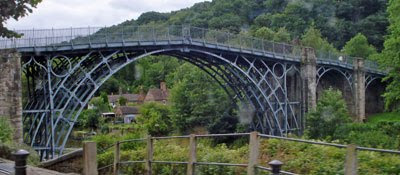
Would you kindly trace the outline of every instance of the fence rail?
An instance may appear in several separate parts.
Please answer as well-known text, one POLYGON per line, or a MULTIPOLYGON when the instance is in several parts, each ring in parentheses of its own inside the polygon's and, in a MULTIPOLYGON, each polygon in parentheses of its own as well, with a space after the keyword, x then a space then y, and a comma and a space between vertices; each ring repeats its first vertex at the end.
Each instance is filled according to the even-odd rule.
MULTIPOLYGON (((192 41, 201 42, 205 44, 211 44, 217 47, 224 47, 229 49, 244 50, 254 53, 255 52, 274 55, 279 55, 283 57, 300 60, 301 56, 301 50, 302 46, 269 41, 258 38, 246 36, 242 34, 234 34, 226 32, 195 27, 187 26, 126 26, 117 28, 113 27, 92 27, 74 28, 52 29, 44 29, 16 30, 16 32, 23 35, 21 38, 14 38, 10 39, 4 38, 0 38, 0 49, 15 48, 26 48, 49 47, 55 48, 63 46, 71 46, 71 49, 78 45, 94 45, 99 44, 107 46, 114 43, 124 43, 134 42, 138 43, 151 42, 155 44, 158 42, 185 41, 192 41)), ((349 67, 352 66, 354 58, 339 53, 335 53, 324 51, 316 51, 316 55, 319 60, 331 62, 349 67)), ((373 71, 379 72, 377 63, 370 61, 366 61, 366 69, 373 71)))
POLYGON ((117 142, 111 146, 115 147, 114 163, 98 169, 100 170, 113 167, 113 174, 119 174, 121 164, 122 165, 140 163, 144 163, 146 172, 147 175, 152 175, 152 164, 179 164, 187 166, 187 175, 195 175, 195 166, 205 165, 224 166, 243 167, 247 168, 247 174, 254 175, 259 171, 268 171, 273 173, 271 174, 280 174, 295 175, 295 173, 284 171, 281 170, 282 163, 278 161, 273 161, 268 164, 272 167, 270 168, 261 166, 258 159, 260 155, 259 153, 260 139, 278 139, 288 141, 306 143, 310 144, 340 148, 347 148, 345 167, 345 171, 352 172, 357 171, 357 166, 348 166, 351 165, 357 165, 357 159, 349 155, 355 154, 357 150, 362 151, 370 151, 383 153, 400 154, 400 151, 362 147, 358 147, 354 145, 347 145, 321 142, 292 138, 283 137, 261 134, 257 132, 250 133, 243 133, 221 134, 192 135, 159 137, 153 137, 149 136, 146 138, 125 140, 117 142), (236 137, 249 136, 249 154, 248 163, 244 164, 238 163, 206 162, 198 162, 197 157, 196 138, 215 137, 223 137, 225 136, 232 136, 236 137), (190 139, 188 161, 167 161, 153 160, 153 140, 163 140, 166 139, 190 139), (120 148, 121 144, 129 142, 134 142, 136 141, 146 141, 147 144, 146 149, 146 156, 145 160, 133 161, 120 161, 120 148))

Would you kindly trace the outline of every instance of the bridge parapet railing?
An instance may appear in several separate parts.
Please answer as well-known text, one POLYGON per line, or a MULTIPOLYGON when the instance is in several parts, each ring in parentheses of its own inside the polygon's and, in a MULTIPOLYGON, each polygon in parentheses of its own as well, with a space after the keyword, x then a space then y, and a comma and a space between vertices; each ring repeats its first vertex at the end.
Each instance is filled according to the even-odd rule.
POLYGON ((320 60, 333 63, 334 64, 341 65, 345 67, 353 67, 353 63, 355 58, 353 57, 348 56, 338 52, 326 51, 317 50, 316 52, 316 56, 318 60, 320 60))
MULTIPOLYGON (((175 41, 196 41, 201 42, 219 47, 224 47, 228 49, 236 49, 242 51, 254 52, 277 55, 288 58, 297 59, 301 59, 302 46, 264 40, 259 38, 252 37, 241 34, 233 34, 225 31, 213 30, 195 27, 174 25, 168 26, 162 25, 152 26, 126 26, 118 27, 114 26, 108 27, 88 27, 74 28, 52 29, 44 29, 16 30, 17 33, 23 34, 22 38, 14 38, 10 39, 4 38, 0 38, 0 49, 50 46, 54 47, 63 46, 72 46, 82 44, 109 44, 114 43, 139 42, 175 41)), ((317 51, 316 55, 318 59, 350 67, 353 63, 353 58, 339 53, 329 52, 317 51)), ((369 61, 365 65, 368 70, 379 71, 377 64, 369 61)))
POLYGON ((185 40, 189 39, 222 46, 230 48, 244 49, 250 51, 266 52, 299 59, 301 54, 301 47, 293 45, 268 41, 257 38, 246 36, 242 34, 234 34, 227 32, 187 26, 125 26, 123 27, 89 27, 75 28, 53 29, 16 30, 16 33, 23 34, 21 38, 5 39, 7 38, 0 38, 0 49, 11 48, 31 47, 52 46, 59 46, 83 44, 105 44, 109 43, 158 41, 179 40, 185 40))
MULTIPOLYGON (((274 167, 272 163, 270 168, 266 167, 259 163, 260 153, 260 143, 262 139, 277 139, 286 141, 295 142, 339 148, 340 149, 347 149, 346 158, 344 164, 346 172, 357 172, 357 156, 355 156, 357 151, 369 151, 383 153, 396 154, 400 155, 400 151, 362 147, 354 145, 346 145, 333 143, 329 143, 293 138, 283 137, 261 134, 254 132, 250 133, 217 134, 193 135, 162 137, 153 137, 149 136, 146 138, 135 139, 120 141, 106 148, 107 149, 114 148, 114 163, 99 168, 99 171, 105 172, 106 168, 113 172, 113 174, 119 174, 122 166, 136 167, 136 164, 142 164, 147 174, 151 174, 153 165, 155 164, 182 165, 186 166, 187 175, 193 175, 196 173, 195 168, 201 166, 222 166, 247 168, 247 174, 255 175, 264 171, 274 172, 274 168, 278 168, 281 169, 281 167, 274 167), (241 162, 237 163, 215 162, 202 162, 198 161, 197 152, 198 151, 197 144, 199 138, 222 137, 249 137, 248 162, 246 163, 241 162), (167 140, 170 139, 189 139, 188 150, 188 159, 185 161, 153 160, 154 149, 154 142, 157 140, 167 140), (120 150, 123 145, 124 144, 134 142, 140 142, 145 144, 146 153, 144 160, 121 160, 120 150)), ((292 175, 296 173, 279 170, 279 174, 285 174, 292 175)))
MULTIPOLYGON (((316 51, 316 55, 317 59, 322 61, 329 62, 332 64, 335 64, 340 65, 344 67, 351 68, 354 66, 354 61, 356 58, 338 52, 326 51, 316 51)), ((369 60, 365 58, 363 58, 364 60, 364 69, 368 71, 369 72, 373 72, 381 74, 386 74, 386 72, 380 68, 377 62, 369 60)))
POLYGON ((264 40, 259 38, 252 37, 241 34, 233 34, 228 32, 215 30, 211 30, 202 28, 194 27, 190 27, 190 35, 191 39, 198 41, 206 43, 214 44, 224 46, 229 48, 233 48, 241 50, 247 50, 251 52, 271 53, 296 59, 300 59, 301 53, 301 47, 293 45, 264 40))

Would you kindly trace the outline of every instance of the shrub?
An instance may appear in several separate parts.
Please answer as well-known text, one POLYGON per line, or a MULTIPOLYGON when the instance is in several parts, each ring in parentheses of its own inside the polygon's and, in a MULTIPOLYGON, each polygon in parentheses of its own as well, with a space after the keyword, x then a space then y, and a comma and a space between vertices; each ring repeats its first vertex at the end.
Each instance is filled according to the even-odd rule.
POLYGON ((91 140, 97 143, 97 147, 99 152, 102 152, 107 151, 107 148, 114 144, 117 140, 118 136, 117 138, 116 136, 111 134, 107 135, 100 134, 92 137, 91 140))
POLYGON ((360 146, 390 149, 399 149, 400 143, 400 122, 390 122, 382 121, 375 123, 350 123, 340 126, 336 129, 334 134, 333 139, 337 140, 343 143, 352 143, 360 146))
POLYGON ((39 157, 36 151, 31 147, 27 145, 23 144, 11 143, 13 142, 1 143, 0 141, 0 157, 3 158, 11 160, 15 159, 14 158, 11 154, 19 149, 22 149, 27 150, 30 154, 28 158, 27 163, 34 166, 39 165, 40 161, 39 157))
MULTIPOLYGON (((346 151, 347 150, 328 146, 314 145, 289 141, 285 141, 274 139, 269 139, 261 141, 260 151, 262 160, 260 162, 266 166, 266 162, 276 159, 284 162, 283 170, 299 174, 319 175, 322 174, 344 174, 344 166, 346 151)), ((398 155, 390 154, 384 154, 366 151, 358 151, 358 158, 359 174, 398 174, 400 167, 400 160, 398 159, 398 155)))
POLYGON ((0 142, 4 142, 2 143, 8 142, 12 140, 12 135, 13 131, 11 127, 9 126, 11 126, 10 122, 9 122, 7 117, 0 116, 0 142))
POLYGON ((321 97, 318 102, 316 110, 308 113, 306 121, 307 129, 306 133, 309 138, 316 139, 322 139, 331 140, 337 127, 350 122, 351 120, 348 114, 346 105, 344 100, 340 91, 330 88, 327 90, 323 91, 321 97))
POLYGON ((144 128, 149 134, 154 136, 167 135, 173 130, 172 123, 170 116, 170 110, 168 106, 156 103, 147 103, 142 106, 140 110, 141 114, 137 119, 138 124, 144 128))

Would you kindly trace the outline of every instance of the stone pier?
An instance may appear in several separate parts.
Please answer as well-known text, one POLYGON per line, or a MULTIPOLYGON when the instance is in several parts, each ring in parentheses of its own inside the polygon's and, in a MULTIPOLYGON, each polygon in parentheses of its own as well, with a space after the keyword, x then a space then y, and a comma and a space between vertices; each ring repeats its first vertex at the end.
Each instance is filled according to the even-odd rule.
POLYGON ((355 58, 353 66, 354 66, 353 81, 353 87, 354 93, 353 91, 354 103, 354 112, 356 119, 356 121, 361 122, 362 122, 366 119, 365 112, 365 101, 366 97, 365 84, 365 75, 364 64, 364 60, 360 58, 355 58))
POLYGON ((311 110, 316 108, 317 100, 316 90, 317 88, 317 84, 316 76, 317 78, 316 67, 316 58, 315 54, 314 49, 310 48, 303 48, 302 52, 301 63, 301 68, 302 90, 303 102, 304 106, 303 108, 303 112, 307 112, 311 110))
POLYGON ((11 124, 14 131, 13 140, 19 143, 22 143, 22 98, 21 75, 21 69, 20 54, 13 50, 1 50, 0 53, 0 117, 5 117, 9 118, 11 124))

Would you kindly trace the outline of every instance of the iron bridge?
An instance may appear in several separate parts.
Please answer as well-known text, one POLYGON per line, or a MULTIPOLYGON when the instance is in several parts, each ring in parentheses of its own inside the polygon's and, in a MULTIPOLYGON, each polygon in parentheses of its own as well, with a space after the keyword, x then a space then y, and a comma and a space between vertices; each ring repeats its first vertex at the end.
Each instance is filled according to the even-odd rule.
MULTIPOLYGON (((127 26, 117 29, 111 28, 81 28, 30 30, 17 30, 18 33, 24 34, 22 38, 16 39, 0 39, 0 49, 16 49, 21 55, 23 73, 26 80, 27 96, 23 112, 24 142, 38 150, 42 158, 53 157, 57 154, 62 154, 68 138, 78 117, 89 101, 106 80, 127 65, 151 55, 168 55, 191 63, 207 73, 224 88, 234 102, 251 108, 253 112, 251 126, 253 130, 257 130, 265 134, 284 136, 290 133, 300 133, 304 128, 304 105, 302 101, 304 95, 301 91, 302 84, 300 71, 302 47, 294 45, 279 43, 217 31, 187 26, 127 26)), ((328 71, 337 70, 350 82, 353 68, 353 58, 332 54, 317 53, 318 74, 319 78, 328 71)), ((383 72, 379 71, 374 63, 367 62, 366 67, 368 79, 367 84, 382 76, 383 72)))

